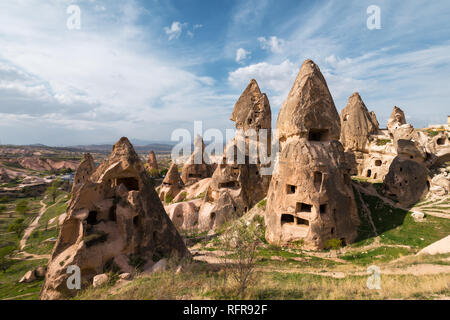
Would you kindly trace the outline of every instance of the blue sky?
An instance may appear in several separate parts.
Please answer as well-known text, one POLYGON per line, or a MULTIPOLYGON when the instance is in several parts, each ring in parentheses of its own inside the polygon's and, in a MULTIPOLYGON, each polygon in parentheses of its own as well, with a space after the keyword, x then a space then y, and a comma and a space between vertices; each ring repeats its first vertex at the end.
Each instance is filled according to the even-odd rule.
POLYGON ((251 78, 255 78, 268 97, 272 107, 274 124, 279 110, 304 59, 313 59, 321 68, 339 111, 345 106, 348 98, 354 91, 359 91, 368 108, 375 111, 382 126, 386 123, 394 104, 401 107, 412 124, 417 127, 446 122, 450 102, 450 5, 448 1, 391 0, 301 1, 250 0, 245 1, 187 0, 128 0, 120 1, 92 0, 1 0, 0 5, 0 142, 16 144, 44 143, 50 145, 68 145, 112 142, 123 136, 144 140, 169 140, 173 130, 179 128, 193 129, 194 120, 203 120, 203 128, 233 128, 233 123, 229 119, 234 103, 251 78), (381 8, 381 30, 369 30, 366 25, 367 7, 375 4, 381 8), (70 15, 66 11, 69 5, 77 5, 81 10, 81 30, 69 30, 66 25, 70 15))

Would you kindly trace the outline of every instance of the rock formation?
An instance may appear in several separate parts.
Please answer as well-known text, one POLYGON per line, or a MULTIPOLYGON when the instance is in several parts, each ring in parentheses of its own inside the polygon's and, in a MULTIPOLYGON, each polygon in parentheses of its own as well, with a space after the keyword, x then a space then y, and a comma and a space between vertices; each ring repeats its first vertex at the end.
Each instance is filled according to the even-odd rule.
POLYGON ((420 200, 430 189, 430 184, 428 174, 428 169, 422 164, 413 160, 396 157, 392 163, 384 181, 384 185, 387 196, 398 202, 404 206, 411 206, 420 200))
POLYGON ((67 267, 74 265, 80 268, 83 285, 90 283, 95 276, 116 268, 127 273, 133 272, 137 260, 148 266, 165 257, 175 255, 181 257, 190 255, 182 239, 164 210, 146 170, 127 138, 122 138, 114 146, 110 157, 95 170, 87 181, 73 194, 68 207, 67 215, 52 253, 40 299, 59 299, 76 294, 76 290, 68 290, 66 283, 68 278, 67 267))
POLYGON ((157 161, 156 156, 153 150, 149 154, 146 165, 149 170, 159 170, 157 161))
POLYGON ((277 122, 277 128, 279 132, 280 142, 283 143, 288 137, 295 136, 311 141, 324 141, 339 140, 340 134, 340 119, 325 80, 315 64, 308 59, 303 65, 301 71, 298 75, 289 94, 280 111, 277 122))
POLYGON ((359 94, 356 92, 349 98, 347 106, 343 109, 340 117, 341 125, 341 129, 340 140, 346 150, 365 152, 368 150, 368 146, 369 140, 372 134, 375 134, 379 131, 378 124, 373 122, 372 116, 367 109, 359 94))
POLYGON ((196 136, 194 140, 194 150, 192 154, 188 160, 184 165, 182 169, 181 179, 186 186, 189 186, 201 180, 212 176, 215 168, 214 164, 209 160, 208 156, 204 153, 205 147, 203 140, 200 136, 196 136))
POLYGON ((262 165, 258 159, 251 161, 249 150, 250 140, 249 136, 252 130, 257 135, 265 129, 267 141, 260 140, 261 144, 257 145, 259 152, 265 151, 270 152, 271 114, 270 105, 266 95, 261 92, 256 81, 252 79, 236 103, 230 119, 235 122, 238 132, 235 138, 229 142, 225 148, 222 161, 213 174, 212 178, 199 214, 199 226, 202 231, 216 228, 228 220, 241 215, 247 211, 266 196, 271 176, 262 174, 262 165), (266 141, 265 150, 259 149, 263 146, 266 141))
POLYGON ((325 248, 327 240, 334 238, 340 239, 345 243, 350 243, 356 238, 359 219, 351 185, 350 168, 346 162, 343 145, 338 141, 340 134, 340 120, 326 82, 317 65, 312 60, 305 60, 288 97, 281 107, 277 125, 280 137, 283 143, 278 161, 278 167, 273 174, 267 198, 266 225, 266 238, 270 243, 284 245, 304 239, 306 247, 314 249, 325 248))
POLYGON ((72 188, 72 194, 73 194, 88 180, 91 175, 95 170, 95 165, 94 160, 91 154, 89 153, 85 153, 76 171, 72 188))
POLYGON ((159 191, 159 198, 164 202, 171 202, 180 192, 184 186, 183 182, 180 177, 178 170, 178 167, 174 161, 170 167, 164 179, 159 191))
POLYGON ((401 126, 405 124, 406 124, 406 119, 403 110, 401 109, 396 106, 394 106, 394 107, 387 125, 388 132, 393 136, 393 132, 401 126))

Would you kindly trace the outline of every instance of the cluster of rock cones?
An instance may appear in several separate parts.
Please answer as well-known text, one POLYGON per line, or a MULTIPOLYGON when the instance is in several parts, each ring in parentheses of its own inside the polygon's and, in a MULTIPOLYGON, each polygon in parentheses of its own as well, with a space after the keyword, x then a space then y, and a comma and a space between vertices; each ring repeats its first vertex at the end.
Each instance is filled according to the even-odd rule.
MULTIPOLYGON (((145 167, 126 137, 116 143, 108 160, 96 168, 91 155, 86 155, 77 171, 66 218, 54 249, 41 295, 41 299, 57 299, 75 293, 66 288, 67 265, 80 266, 83 282, 90 283, 95 275, 106 272, 112 265, 124 272, 133 272, 137 260, 148 269, 161 258, 175 255, 181 258, 190 254, 177 230, 212 230, 229 220, 241 216, 256 204, 267 197, 266 222, 266 238, 271 243, 286 245, 303 239, 307 248, 322 249, 328 239, 336 238, 350 244, 356 238, 359 219, 352 188, 351 176, 356 175, 383 180, 386 193, 397 201, 406 205, 415 201, 430 190, 448 193, 449 179, 430 179, 429 168, 450 155, 448 133, 444 132, 431 139, 407 124, 403 111, 395 107, 386 129, 380 129, 374 112, 369 112, 358 93, 354 93, 339 116, 325 79, 316 63, 307 59, 303 64, 290 92, 280 111, 277 122, 277 138, 280 143, 279 153, 272 158, 275 163, 272 175, 261 174, 265 163, 250 163, 248 149, 240 150, 237 136, 225 146, 222 163, 213 164, 205 158, 203 139, 196 137, 194 152, 182 169, 181 176, 175 161, 171 166, 157 194, 147 169, 158 169, 155 154, 151 153, 145 167), (230 152, 244 156, 245 163, 225 161, 225 155, 230 152)), ((256 81, 252 79, 234 106, 231 119, 239 130, 272 130, 271 106, 266 94, 262 93, 256 81)), ((268 139, 263 147, 270 152, 272 140, 268 139)))

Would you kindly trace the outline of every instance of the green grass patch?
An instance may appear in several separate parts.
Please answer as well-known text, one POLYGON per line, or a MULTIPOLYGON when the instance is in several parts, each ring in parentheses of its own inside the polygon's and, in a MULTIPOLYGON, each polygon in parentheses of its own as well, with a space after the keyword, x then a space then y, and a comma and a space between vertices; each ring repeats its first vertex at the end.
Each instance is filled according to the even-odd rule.
POLYGON ((406 248, 399 247, 397 248, 393 247, 389 247, 383 246, 370 250, 361 252, 353 253, 349 253, 342 256, 341 255, 341 259, 360 265, 365 265, 378 263, 383 262, 387 262, 398 258, 402 256, 408 255, 412 252, 406 248))
POLYGON ((12 265, 6 272, 2 273, 0 271, 0 300, 9 298, 13 298, 16 300, 37 300, 44 280, 37 281, 27 284, 21 284, 17 282, 24 276, 27 271, 38 267, 47 265, 47 260, 43 260, 25 260, 21 261, 17 260, 11 260, 12 265))

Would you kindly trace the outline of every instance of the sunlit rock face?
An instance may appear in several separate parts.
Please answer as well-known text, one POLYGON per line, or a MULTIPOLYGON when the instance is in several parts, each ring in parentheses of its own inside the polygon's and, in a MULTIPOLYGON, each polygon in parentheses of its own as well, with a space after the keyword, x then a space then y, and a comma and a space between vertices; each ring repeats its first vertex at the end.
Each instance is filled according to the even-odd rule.
POLYGON ((340 120, 325 80, 316 64, 310 60, 305 60, 292 88, 280 111, 277 126, 282 143, 277 169, 273 175, 267 198, 266 223, 266 239, 272 244, 288 245, 303 239, 307 248, 322 249, 327 241, 332 238, 342 239, 344 243, 351 243, 356 238, 359 221, 350 178, 350 167, 347 162, 343 146, 339 141, 340 133, 340 120))
POLYGON ((108 160, 101 164, 81 186, 73 193, 64 222, 50 260, 46 277, 41 293, 41 299, 59 299, 72 296, 77 292, 68 288, 66 282, 70 275, 67 271, 68 266, 74 265, 80 267, 83 286, 90 283, 95 275, 103 273, 115 268, 127 273, 135 271, 133 261, 140 261, 148 265, 164 257, 175 256, 182 257, 190 255, 182 239, 164 210, 148 174, 128 139, 123 138, 115 144, 108 160))
POLYGON ((232 140, 225 147, 222 163, 218 165, 213 175, 205 197, 205 200, 200 209, 199 216, 199 227, 203 230, 213 229, 221 225, 226 221, 240 216, 266 197, 271 175, 261 169, 264 165, 260 163, 259 158, 254 161, 250 160, 250 137, 253 132, 255 139, 260 133, 265 135, 266 140, 258 140, 262 143, 258 146, 256 151, 270 153, 271 117, 271 109, 266 94, 262 93, 256 81, 252 79, 236 103, 231 117, 240 133, 232 140), (264 150, 260 149, 264 144, 264 150))

